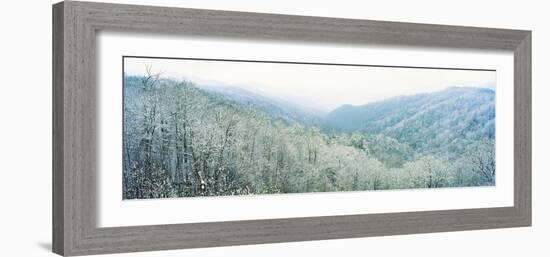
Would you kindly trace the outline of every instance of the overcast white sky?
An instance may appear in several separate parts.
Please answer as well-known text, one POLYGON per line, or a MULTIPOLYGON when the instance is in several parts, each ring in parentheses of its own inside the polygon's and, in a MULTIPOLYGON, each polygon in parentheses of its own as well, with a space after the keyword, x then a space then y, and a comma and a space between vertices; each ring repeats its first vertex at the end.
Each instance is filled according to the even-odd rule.
POLYGON ((153 73, 161 72, 163 77, 192 80, 196 83, 211 86, 228 86, 237 87, 269 97, 275 97, 284 99, 288 101, 315 108, 322 111, 330 111, 344 104, 360 105, 394 96, 438 91, 453 86, 486 87, 495 88, 496 82, 496 73, 492 71, 472 71, 410 68, 318 65, 242 62, 138 58, 125 58, 124 68, 127 75, 144 75, 146 63, 151 65, 153 73))

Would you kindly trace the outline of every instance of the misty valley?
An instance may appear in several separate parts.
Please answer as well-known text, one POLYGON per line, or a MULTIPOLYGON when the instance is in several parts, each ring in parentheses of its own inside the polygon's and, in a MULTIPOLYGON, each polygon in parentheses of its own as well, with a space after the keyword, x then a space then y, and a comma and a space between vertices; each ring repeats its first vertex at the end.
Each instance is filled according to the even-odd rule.
POLYGON ((145 76, 124 75, 123 125, 123 199, 131 199, 320 192, 486 186, 495 186, 495 90, 478 87, 451 87, 435 92, 398 96, 361 105, 343 105, 328 112, 323 112, 280 99, 229 86, 211 86, 188 80, 177 80, 148 72, 145 76))

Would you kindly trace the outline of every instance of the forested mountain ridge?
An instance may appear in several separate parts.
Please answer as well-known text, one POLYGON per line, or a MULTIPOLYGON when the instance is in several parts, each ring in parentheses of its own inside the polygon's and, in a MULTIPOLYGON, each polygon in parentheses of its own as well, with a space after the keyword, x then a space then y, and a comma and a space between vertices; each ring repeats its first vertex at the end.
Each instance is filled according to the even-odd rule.
POLYGON ((439 152, 421 152, 406 143, 380 133, 370 133, 359 130, 347 133, 327 131, 321 127, 305 125, 294 120, 276 118, 282 113, 270 111, 274 107, 268 104, 268 112, 262 107, 265 99, 243 102, 238 97, 207 90, 189 81, 180 81, 162 78, 158 75, 150 74, 140 77, 124 76, 124 124, 123 139, 124 164, 123 199, 163 198, 170 197, 257 194, 342 191, 494 185, 494 139, 487 137, 466 140, 463 153, 450 158, 439 152))
POLYGON ((360 106, 344 105, 326 114, 294 104, 290 102, 266 96, 235 87, 225 86, 213 86, 197 85, 198 88, 203 89, 209 94, 213 94, 227 101, 252 108, 264 113, 276 121, 281 121, 288 125, 295 123, 308 127, 317 127, 327 133, 343 133, 358 132, 389 137, 406 144, 416 151, 422 153, 445 153, 446 157, 451 157, 464 152, 469 142, 485 138, 494 139, 495 113, 495 95, 493 90, 485 88, 461 87, 451 87, 445 90, 437 92, 395 97, 360 106))
POLYGON ((360 106, 344 105, 326 114, 311 111, 292 104, 234 87, 210 87, 198 86, 229 101, 251 107, 266 114, 276 120, 282 121, 287 124, 298 123, 307 127, 315 126, 325 132, 332 133, 347 133, 356 132, 392 138, 411 147, 416 152, 425 154, 429 153, 442 155, 449 158, 453 158, 463 153, 470 142, 485 138, 494 139, 495 113, 495 95, 493 90, 485 88, 461 87, 453 87, 437 92, 395 97, 360 106))
POLYGON ((336 132, 365 132, 369 134, 380 134, 391 137, 410 146, 417 151, 424 153, 444 153, 463 152, 468 142, 485 138, 494 139, 495 123, 495 94, 493 90, 484 88, 460 87, 453 87, 438 92, 396 97, 360 106, 343 105, 327 115, 326 126, 336 132))

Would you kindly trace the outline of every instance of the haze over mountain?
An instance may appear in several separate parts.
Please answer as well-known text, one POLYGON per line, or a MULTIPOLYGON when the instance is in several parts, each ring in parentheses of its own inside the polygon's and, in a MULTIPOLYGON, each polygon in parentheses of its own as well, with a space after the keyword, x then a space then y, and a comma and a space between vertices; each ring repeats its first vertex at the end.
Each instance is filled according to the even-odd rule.
POLYGON ((228 86, 218 86, 198 85, 198 87, 210 93, 236 103, 256 109, 265 113, 272 117, 275 120, 283 121, 288 124, 295 123, 299 123, 305 126, 322 126, 324 121, 323 118, 325 114, 317 110, 310 108, 285 100, 272 97, 268 97, 241 88, 228 86))

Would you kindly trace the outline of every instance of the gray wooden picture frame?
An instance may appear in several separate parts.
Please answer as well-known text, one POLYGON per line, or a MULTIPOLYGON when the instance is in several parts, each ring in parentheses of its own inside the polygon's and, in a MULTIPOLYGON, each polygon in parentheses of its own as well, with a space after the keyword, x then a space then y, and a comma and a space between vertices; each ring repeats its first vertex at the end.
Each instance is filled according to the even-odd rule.
POLYGON ((79 255, 252 244, 435 232, 531 226, 531 31, 389 22, 205 10, 66 1, 53 5, 53 251, 61 255, 79 255), (141 32, 263 40, 277 40, 301 42, 395 45, 511 51, 514 55, 514 207, 509 207, 355 215, 181 224, 100 228, 96 226, 96 158, 97 154, 96 135, 97 96, 96 89, 96 33, 101 30, 141 32))

